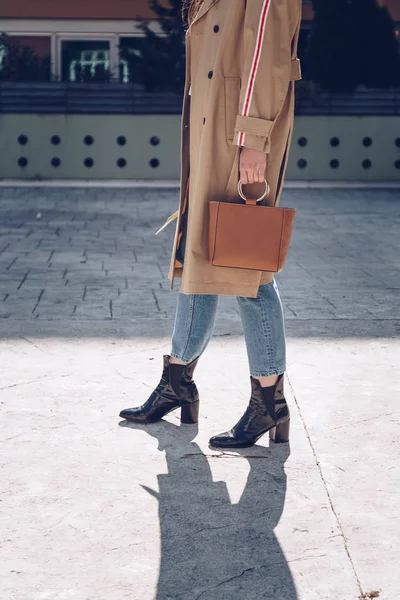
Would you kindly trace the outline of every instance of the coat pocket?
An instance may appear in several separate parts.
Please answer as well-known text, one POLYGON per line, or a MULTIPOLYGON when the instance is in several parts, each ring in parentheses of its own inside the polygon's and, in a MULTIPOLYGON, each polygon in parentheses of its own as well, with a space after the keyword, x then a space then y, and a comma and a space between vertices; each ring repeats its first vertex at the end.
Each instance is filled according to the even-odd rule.
POLYGON ((225 77, 224 80, 225 108, 225 128, 227 141, 232 141, 234 138, 234 132, 239 106, 241 81, 240 77, 225 77))

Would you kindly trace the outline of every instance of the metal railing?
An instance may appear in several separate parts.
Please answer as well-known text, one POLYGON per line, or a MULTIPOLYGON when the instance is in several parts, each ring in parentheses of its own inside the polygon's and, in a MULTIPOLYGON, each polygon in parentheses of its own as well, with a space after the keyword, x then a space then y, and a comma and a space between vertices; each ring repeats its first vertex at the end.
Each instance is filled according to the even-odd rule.
POLYGON ((386 90, 380 90, 359 88, 354 93, 339 93, 331 94, 324 92, 314 93, 313 98, 311 93, 304 96, 301 92, 296 95, 296 114, 300 115, 319 116, 329 115, 336 116, 395 116, 400 114, 400 90, 396 89, 386 90))
POLYGON ((109 83, 79 83, 75 84, 67 83, 50 82, 48 83, 0 83, 0 113, 19 114, 120 114, 180 114, 182 107, 182 96, 170 93, 147 93, 139 90, 133 84, 109 83))
MULTIPOLYGON (((110 83, 61 83, 57 82, 41 83, 4 83, 0 84, 0 113, 19 114, 107 114, 111 115, 124 114, 180 114, 182 107, 182 99, 180 95, 169 93, 145 93, 132 84, 110 83)), ((349 94, 307 93, 299 89, 296 99, 296 114, 301 115, 395 116, 400 114, 400 90, 377 90, 361 89, 349 94)))

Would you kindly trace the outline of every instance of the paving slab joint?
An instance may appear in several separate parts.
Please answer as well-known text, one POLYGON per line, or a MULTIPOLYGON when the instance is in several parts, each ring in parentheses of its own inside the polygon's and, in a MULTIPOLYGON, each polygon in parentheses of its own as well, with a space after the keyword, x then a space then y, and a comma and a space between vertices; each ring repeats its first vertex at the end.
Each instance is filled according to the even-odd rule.
POLYGON ((286 378, 302 424, 309 444, 313 454, 317 468, 325 490, 329 503, 332 512, 342 539, 344 547, 360 592, 359 598, 365 598, 364 592, 353 561, 348 545, 347 539, 335 508, 331 494, 330 494, 328 486, 323 474, 322 468, 318 459, 317 453, 301 410, 299 403, 287 372, 286 373, 286 378))

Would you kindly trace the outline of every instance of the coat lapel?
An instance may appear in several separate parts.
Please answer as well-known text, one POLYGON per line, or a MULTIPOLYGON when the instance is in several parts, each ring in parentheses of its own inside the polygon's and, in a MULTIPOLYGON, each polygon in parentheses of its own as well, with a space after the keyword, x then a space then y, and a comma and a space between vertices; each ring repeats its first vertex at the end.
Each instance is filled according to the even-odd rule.
POLYGON ((205 15, 208 11, 218 0, 204 0, 204 1, 195 19, 193 20, 192 25, 195 23, 205 15))

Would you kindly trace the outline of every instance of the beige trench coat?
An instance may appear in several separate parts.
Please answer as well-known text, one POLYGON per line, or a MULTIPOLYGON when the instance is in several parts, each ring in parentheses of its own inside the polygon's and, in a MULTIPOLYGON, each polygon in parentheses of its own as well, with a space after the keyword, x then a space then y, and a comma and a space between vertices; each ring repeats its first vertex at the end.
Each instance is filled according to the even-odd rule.
MULTIPOLYGON (((180 291, 187 294, 215 294, 256 297, 260 285, 273 280, 274 273, 211 266, 208 256, 208 202, 214 200, 238 202, 239 159, 241 146, 259 149, 267 153, 266 179, 272 188, 266 204, 277 205, 281 195, 291 141, 294 115, 294 81, 301 78, 300 62, 296 56, 301 19, 301 0, 205 0, 186 37, 186 83, 184 92, 181 137, 181 172, 180 203, 169 276, 172 290, 175 276, 182 278, 180 291), (187 210, 187 233, 184 270, 176 257, 181 235, 183 213, 187 210), (189 203, 186 197, 187 183, 189 203)), ((264 184, 243 186, 247 196, 259 197, 264 189, 264 184)))

